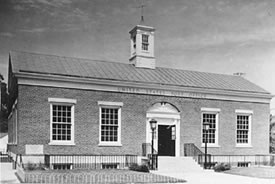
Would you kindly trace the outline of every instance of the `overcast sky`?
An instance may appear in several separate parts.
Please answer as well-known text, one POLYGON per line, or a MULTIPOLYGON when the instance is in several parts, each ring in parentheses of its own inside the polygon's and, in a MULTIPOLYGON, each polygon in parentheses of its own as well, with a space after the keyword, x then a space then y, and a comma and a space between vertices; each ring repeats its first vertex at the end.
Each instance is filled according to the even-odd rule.
MULTIPOLYGON (((156 28, 155 45, 155 53, 157 61, 157 66, 226 74, 230 75, 236 72, 246 72, 246 78, 275 95, 275 0, 142 0, 38 0, 0 0, 0 71, 6 79, 9 50, 14 50, 95 59, 128 63, 130 50, 129 31, 139 23, 141 11, 138 7, 143 2, 146 6, 144 10, 145 23, 156 28)), ((275 99, 273 99, 271 107, 275 109, 275 99)))

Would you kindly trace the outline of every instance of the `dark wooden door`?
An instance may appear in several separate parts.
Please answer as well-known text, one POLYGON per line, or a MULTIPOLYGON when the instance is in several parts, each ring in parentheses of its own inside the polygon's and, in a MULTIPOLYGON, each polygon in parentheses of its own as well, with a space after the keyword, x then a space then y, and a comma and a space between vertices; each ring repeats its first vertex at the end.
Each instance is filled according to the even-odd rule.
POLYGON ((175 126, 162 125, 158 125, 158 155, 163 156, 175 156, 175 126))

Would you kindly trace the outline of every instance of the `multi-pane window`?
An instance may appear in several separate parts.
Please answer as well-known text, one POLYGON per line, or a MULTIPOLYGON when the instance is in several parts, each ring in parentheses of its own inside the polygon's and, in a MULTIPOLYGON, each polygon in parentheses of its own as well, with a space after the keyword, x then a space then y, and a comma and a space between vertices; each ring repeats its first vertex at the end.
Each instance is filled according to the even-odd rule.
POLYGON ((18 119, 17 114, 17 107, 16 103, 18 102, 15 102, 15 104, 12 109, 12 111, 9 117, 9 129, 10 129, 12 130, 8 132, 10 132, 8 138, 8 142, 11 144, 17 144, 17 123, 18 119))
POLYGON ((249 142, 249 115, 237 115, 237 144, 248 144, 249 142))
POLYGON ((57 98, 49 98, 48 100, 50 103, 50 112, 51 110, 50 117, 51 126, 50 133, 50 145, 74 145, 74 112, 76 101, 75 99, 57 98))
POLYGON ((133 36, 133 46, 135 50, 136 47, 136 36, 133 36))
POLYGON ((13 116, 13 137, 12 135, 13 139, 13 143, 16 144, 17 142, 17 124, 18 116, 17 118, 18 113, 17 115, 18 111, 17 110, 17 105, 16 105, 13 111, 14 115, 13 116))
POLYGON ((252 118, 253 112, 252 110, 238 109, 235 110, 236 116, 236 146, 239 147, 250 147, 252 146, 251 139, 252 118))
POLYGON ((216 119, 217 119, 216 117, 217 115, 213 113, 203 113, 202 116, 203 120, 202 118, 202 124, 204 123, 208 123, 209 125, 209 129, 207 130, 203 129, 202 132, 202 143, 205 143, 207 138, 207 143, 214 144, 216 143, 216 130, 217 124, 216 119))
POLYGON ((148 51, 149 41, 149 35, 146 35, 142 34, 142 50, 148 51))
POLYGON ((121 146, 121 108, 124 104, 121 102, 114 102, 102 101, 98 101, 100 117, 99 126, 99 145, 102 146, 121 146))
POLYGON ((173 126, 171 128, 171 140, 176 140, 176 128, 177 127, 173 126))
POLYGON ((72 106, 70 105, 52 105, 52 140, 55 141, 71 141, 72 127, 72 106))
POLYGON ((104 142, 117 142, 118 140, 118 130, 119 126, 118 119, 118 109, 116 108, 108 108, 102 107, 101 110, 101 141, 104 142))

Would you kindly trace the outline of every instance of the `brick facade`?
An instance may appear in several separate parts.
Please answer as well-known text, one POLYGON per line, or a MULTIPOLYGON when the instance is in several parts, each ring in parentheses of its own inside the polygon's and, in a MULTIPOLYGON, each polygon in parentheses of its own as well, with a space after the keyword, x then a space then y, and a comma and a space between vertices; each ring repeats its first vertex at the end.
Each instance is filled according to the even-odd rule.
POLYGON ((219 147, 209 148, 209 154, 269 154, 269 104, 261 103, 242 102, 219 100, 196 99, 179 97, 173 97, 152 95, 97 91, 89 90, 46 87, 19 85, 18 90, 17 109, 18 107, 18 140, 16 146, 9 146, 10 151, 20 154, 25 154, 25 144, 38 144, 44 146, 44 154, 132 154, 141 155, 142 151, 142 143, 146 143, 146 112, 154 103, 161 102, 168 102, 178 108, 180 112, 181 123, 180 130, 180 156, 184 155, 183 147, 184 143, 193 143, 202 150, 201 143, 201 107, 220 108, 219 117, 219 147), (75 146, 66 146, 48 145, 50 138, 50 104, 47 98, 68 98, 77 100, 75 107, 75 146), (99 142, 99 110, 98 101, 123 102, 121 114, 121 147, 110 147, 98 146, 99 142), (252 147, 246 148, 238 148, 235 146, 236 136, 236 109, 242 109, 253 110, 252 121, 252 147))

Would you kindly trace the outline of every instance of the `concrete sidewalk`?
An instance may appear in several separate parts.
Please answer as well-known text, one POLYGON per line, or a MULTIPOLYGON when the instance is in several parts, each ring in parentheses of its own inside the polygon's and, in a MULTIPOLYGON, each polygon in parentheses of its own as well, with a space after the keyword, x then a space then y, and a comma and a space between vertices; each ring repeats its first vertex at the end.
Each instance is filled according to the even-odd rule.
POLYGON ((0 163, 0 183, 3 184, 9 184, 20 183, 20 182, 16 176, 15 174, 16 170, 13 170, 12 167, 12 163, 0 163))
POLYGON ((185 179, 187 184, 237 184, 275 184, 275 179, 265 179, 249 177, 236 175, 227 174, 214 172, 215 171, 207 170, 208 171, 202 170, 204 171, 196 172, 176 173, 168 173, 170 172, 162 173, 157 171, 152 173, 162 175, 169 176, 181 179, 185 179))

